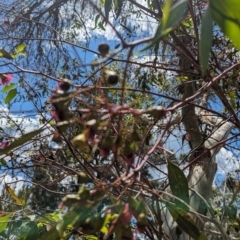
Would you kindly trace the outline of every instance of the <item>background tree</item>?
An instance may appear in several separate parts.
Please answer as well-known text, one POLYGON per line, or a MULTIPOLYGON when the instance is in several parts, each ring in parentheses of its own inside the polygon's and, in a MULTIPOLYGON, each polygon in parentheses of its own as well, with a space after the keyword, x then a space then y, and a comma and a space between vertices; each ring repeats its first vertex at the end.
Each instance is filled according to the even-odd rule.
POLYGON ((221 165, 216 155, 224 145, 236 160, 238 153, 239 122, 238 118, 239 72, 239 7, 236 0, 230 0, 223 2, 195 0, 174 2, 170 1, 110 1, 41 1, 29 2, 17 1, 0 4, 2 23, 0 34, 2 42, 1 55, 1 85, 8 84, 2 88, 2 101, 5 105, 1 112, 1 163, 3 180, 1 229, 2 239, 131 239, 135 238, 158 239, 207 239, 207 237, 238 238, 239 220, 236 213, 238 204, 238 165, 228 169, 228 178, 220 180, 219 189, 212 190, 215 173, 221 165), (10 176, 15 177, 15 182, 24 181, 25 185, 20 190, 5 180, 10 176), (22 231, 15 231, 20 225, 22 231))

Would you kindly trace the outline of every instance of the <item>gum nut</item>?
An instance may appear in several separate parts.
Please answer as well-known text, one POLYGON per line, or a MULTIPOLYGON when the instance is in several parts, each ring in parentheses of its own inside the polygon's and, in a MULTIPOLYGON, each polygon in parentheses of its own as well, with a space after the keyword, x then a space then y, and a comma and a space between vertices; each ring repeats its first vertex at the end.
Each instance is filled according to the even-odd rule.
POLYGON ((98 46, 98 50, 101 56, 104 57, 108 54, 110 48, 108 44, 103 43, 98 46))

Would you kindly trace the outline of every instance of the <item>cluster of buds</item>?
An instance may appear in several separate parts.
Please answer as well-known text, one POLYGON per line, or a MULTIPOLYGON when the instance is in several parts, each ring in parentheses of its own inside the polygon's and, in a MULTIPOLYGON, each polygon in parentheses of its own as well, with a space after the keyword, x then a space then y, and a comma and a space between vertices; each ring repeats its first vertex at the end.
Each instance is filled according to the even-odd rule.
MULTIPOLYGON (((118 74, 114 71, 110 70, 105 70, 104 72, 106 80, 109 85, 115 85, 119 82, 119 78, 118 74)), ((98 46, 98 49, 100 56, 104 58, 105 57, 108 55, 110 48, 108 44, 104 43, 103 43, 98 46)))
POLYGON ((68 115, 69 99, 67 98, 68 94, 66 94, 69 89, 70 89, 71 85, 70 81, 67 79, 63 79, 56 88, 54 93, 52 97, 50 98, 50 102, 51 102, 55 109, 54 111, 51 111, 51 115, 54 119, 57 122, 67 120, 68 115))
MULTIPOLYGON (((55 110, 51 111, 51 115, 56 122, 56 123, 66 121, 70 119, 71 115, 69 111, 70 100, 68 90, 69 90, 71 86, 71 82, 67 79, 62 79, 61 81, 56 88, 53 95, 52 96, 49 101, 53 105, 54 109, 55 110)), ((66 124, 61 125, 63 126, 58 126, 58 132, 55 133, 52 140, 56 142, 61 142, 61 138, 60 133, 61 132, 65 131, 67 126, 66 124)))

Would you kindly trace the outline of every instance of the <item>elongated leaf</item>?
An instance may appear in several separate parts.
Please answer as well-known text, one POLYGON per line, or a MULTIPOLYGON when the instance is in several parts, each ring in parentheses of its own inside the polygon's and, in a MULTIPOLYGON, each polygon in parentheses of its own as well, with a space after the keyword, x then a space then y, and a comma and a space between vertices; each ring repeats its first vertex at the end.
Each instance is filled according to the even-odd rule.
POLYGON ((122 10, 123 2, 125 0, 119 0, 115 1, 117 2, 117 7, 115 13, 116 11, 116 20, 118 18, 122 10))
POLYGON ((8 93, 4 101, 5 104, 9 103, 16 95, 17 94, 17 90, 15 89, 11 89, 8 93))
POLYGON ((240 185, 239 183, 235 190, 232 197, 230 204, 229 202, 229 208, 231 206, 236 199, 237 196, 240 191, 240 185))
POLYGON ((14 201, 15 203, 21 206, 23 205, 21 201, 14 192, 13 188, 12 190, 5 182, 5 188, 7 192, 11 197, 14 201))
POLYGON ((208 8, 204 16, 202 21, 201 32, 201 36, 199 53, 200 57, 200 58, 201 69, 203 76, 206 71, 208 64, 209 57, 211 49, 212 39, 213 26, 213 22, 210 9, 208 8))
POLYGON ((6 216, 0 217, 0 234, 3 230, 4 231, 8 224, 9 217, 7 214, 6 216))
POLYGON ((219 26, 225 35, 230 38, 238 49, 240 50, 240 42, 239 38, 240 34, 240 7, 239 0, 228 0, 222 1, 210 0, 210 7, 212 16, 214 21, 216 21, 219 26))
POLYGON ((93 29, 92 30, 96 29, 98 25, 96 24, 98 24, 98 20, 100 16, 99 13, 95 18, 95 25, 93 29))
POLYGON ((86 240, 98 240, 99 238, 93 235, 88 235, 84 238, 86 238, 86 240))
POLYGON ((114 48, 115 49, 119 48, 121 44, 117 44, 114 48))
POLYGON ((120 23, 120 24, 129 34, 133 34, 132 33, 131 29, 124 25, 120 23))
POLYGON ((170 203, 166 203, 166 206, 173 218, 176 222, 181 230, 185 232, 190 236, 195 239, 200 239, 198 238, 202 237, 200 232, 199 230, 189 215, 180 209, 175 205, 170 203))
POLYGON ((103 25, 103 23, 105 22, 101 21, 98 23, 98 27, 103 30, 105 31, 106 30, 103 25))
MULTIPOLYGON (((170 187, 173 194, 175 196, 182 200, 187 204, 189 205, 190 201, 189 196, 189 192, 187 179, 184 174, 182 170, 177 166, 170 161, 168 161, 168 175, 170 187)), ((175 199, 175 202, 178 207, 184 211, 186 211, 187 212, 189 210, 187 206, 177 199, 175 199)))
POLYGON ((4 92, 4 93, 9 91, 10 90, 14 88, 15 84, 13 83, 11 83, 7 85, 3 88, 2 92, 4 92))
POLYGON ((235 91, 234 90, 230 90, 228 96, 229 94, 230 102, 231 105, 234 109, 236 106, 236 100, 235 91))
POLYGON ((21 145, 30 140, 35 136, 42 132, 45 129, 43 128, 38 130, 37 130, 26 134, 21 137, 13 142, 7 147, 3 149, 0 149, 0 154, 5 154, 12 150, 13 149, 21 145))
POLYGON ((23 51, 26 47, 26 45, 25 44, 21 44, 16 47, 16 51, 19 53, 23 51))
POLYGON ((110 215, 112 214, 107 214, 104 219, 103 225, 102 226, 100 230, 102 233, 107 234, 108 233, 108 229, 107 226, 108 225, 110 221, 112 216, 110 215))
POLYGON ((166 35, 174 29, 180 22, 184 16, 186 12, 188 0, 185 0, 180 2, 176 4, 169 10, 169 4, 173 1, 171 0, 167 0, 164 7, 166 10, 164 11, 167 11, 164 15, 157 29, 154 37, 150 43, 142 50, 140 51, 144 51, 150 48, 156 44, 166 35))
POLYGON ((166 25, 169 18, 169 16, 172 4, 172 0, 167 0, 164 5, 163 7, 163 11, 164 15, 162 19, 162 23, 163 29, 165 25, 166 25))
POLYGON ((107 21, 109 18, 109 13, 111 9, 112 5, 112 0, 105 0, 104 9, 105 7, 105 14, 107 21))

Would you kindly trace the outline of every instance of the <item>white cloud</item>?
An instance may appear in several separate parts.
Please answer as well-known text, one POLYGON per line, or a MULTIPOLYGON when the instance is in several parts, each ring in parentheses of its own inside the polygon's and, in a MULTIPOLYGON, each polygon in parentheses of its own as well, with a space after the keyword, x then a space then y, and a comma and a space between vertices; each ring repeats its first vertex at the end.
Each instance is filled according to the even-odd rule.
POLYGON ((230 172, 233 172, 239 169, 240 169, 239 161, 234 157, 232 152, 229 151, 224 148, 221 148, 219 152, 216 156, 216 161, 218 165, 218 169, 217 172, 222 174, 226 174, 230 172))
POLYGON ((14 132, 14 136, 12 137, 17 137, 21 135, 20 130, 24 129, 25 133, 30 132, 37 129, 39 126, 40 125, 39 120, 37 117, 33 118, 27 117, 24 116, 19 114, 20 115, 11 114, 7 108, 2 106, 0 106, 0 116, 1 118, 0 123, 2 130, 3 128, 5 132, 10 133, 14 132))
MULTIPOLYGON (((130 8, 130 3, 124 1, 124 5, 122 9, 121 15, 123 15, 124 23, 122 21, 120 26, 119 21, 114 19, 115 15, 114 11, 112 9, 109 13, 109 20, 116 30, 121 34, 128 32, 126 29, 129 28, 134 31, 134 37, 141 38, 151 36, 154 34, 158 25, 158 21, 150 16, 147 15, 138 10, 141 10, 134 5, 130 8), (136 12, 133 15, 132 12, 136 12)), ((113 29, 110 25, 103 22, 103 27, 106 29, 104 30, 97 26, 102 20, 99 14, 90 7, 86 7, 82 13, 80 22, 84 24, 84 27, 79 28, 74 26, 72 29, 66 28, 64 32, 65 38, 69 33, 74 32, 77 34, 76 39, 81 42, 85 42, 87 38, 91 40, 94 37, 106 38, 108 41, 119 40, 117 36, 113 29), (98 21, 95 22, 97 14, 99 16, 98 21)), ((142 0, 137 2, 147 8, 147 2, 142 0)), ((102 12, 104 13, 104 8, 102 8, 102 12)), ((62 14, 65 14, 63 10, 62 14)))
POLYGON ((239 173, 240 165, 238 159, 235 157, 234 157, 233 153, 229 151, 224 148, 221 148, 219 152, 216 156, 216 162, 218 167, 217 170, 214 181, 213 187, 217 188, 219 189, 222 185, 222 184, 225 180, 228 173, 230 173, 232 178, 238 179, 240 178, 239 173))

